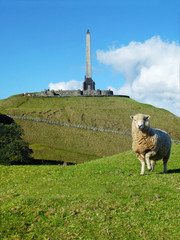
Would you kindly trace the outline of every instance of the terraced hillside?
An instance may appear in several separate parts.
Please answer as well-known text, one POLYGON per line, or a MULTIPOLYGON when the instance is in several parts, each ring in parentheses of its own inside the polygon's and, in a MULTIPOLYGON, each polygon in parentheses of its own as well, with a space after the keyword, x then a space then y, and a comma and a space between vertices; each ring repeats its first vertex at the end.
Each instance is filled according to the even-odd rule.
MULTIPOLYGON (((163 129, 169 133, 173 139, 180 140, 180 118, 163 109, 156 108, 150 105, 139 103, 131 99, 115 97, 104 97, 100 98, 92 97, 56 98, 45 98, 25 97, 21 95, 17 95, 0 101, 0 113, 24 117, 28 117, 78 125, 101 128, 120 131, 129 132, 131 131, 131 121, 129 116, 140 112, 151 115, 151 126, 154 127, 163 129)), ((98 132, 94 131, 74 128, 24 120, 16 120, 22 127, 25 133, 24 137, 29 143, 34 152, 34 157, 37 159, 54 160, 78 163, 112 155, 131 149, 131 137, 126 135, 122 135, 115 133, 98 132)))

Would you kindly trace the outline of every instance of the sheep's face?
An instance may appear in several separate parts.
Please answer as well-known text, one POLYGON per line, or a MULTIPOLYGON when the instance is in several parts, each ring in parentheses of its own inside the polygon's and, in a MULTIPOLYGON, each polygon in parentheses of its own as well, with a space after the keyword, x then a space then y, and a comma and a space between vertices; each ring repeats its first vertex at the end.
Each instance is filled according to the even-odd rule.
POLYGON ((141 114, 136 114, 138 115, 131 116, 129 117, 133 120, 132 122, 133 126, 134 126, 138 129, 142 131, 147 129, 150 128, 150 124, 149 120, 150 116, 149 115, 141 114))

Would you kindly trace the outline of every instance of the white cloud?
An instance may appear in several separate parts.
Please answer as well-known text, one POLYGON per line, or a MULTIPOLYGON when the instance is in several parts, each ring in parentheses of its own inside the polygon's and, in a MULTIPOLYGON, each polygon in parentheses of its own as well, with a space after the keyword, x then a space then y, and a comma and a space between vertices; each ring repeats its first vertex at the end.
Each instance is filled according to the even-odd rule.
POLYGON ((50 83, 48 87, 51 89, 49 90, 73 90, 82 89, 82 82, 74 80, 71 80, 67 82, 51 83, 50 83))
POLYGON ((163 41, 157 35, 148 40, 143 43, 137 42, 131 42, 128 46, 124 46, 120 48, 116 49, 112 49, 106 52, 98 50, 97 53, 97 57, 98 61, 107 65, 111 65, 114 71, 120 74, 123 74, 125 79, 125 84, 119 89, 114 89, 113 86, 108 86, 108 88, 113 89, 116 94, 125 94, 130 95, 130 97, 138 101, 145 103, 151 104, 155 106, 167 109, 180 117, 180 81, 179 77, 180 59, 180 46, 175 42, 170 43, 163 41))

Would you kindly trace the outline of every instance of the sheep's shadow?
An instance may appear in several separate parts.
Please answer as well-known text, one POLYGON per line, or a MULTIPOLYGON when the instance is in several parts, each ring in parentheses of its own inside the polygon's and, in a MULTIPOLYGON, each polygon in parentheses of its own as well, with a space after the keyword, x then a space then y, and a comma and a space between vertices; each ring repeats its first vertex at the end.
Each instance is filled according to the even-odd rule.
MULTIPOLYGON (((173 173, 177 174, 180 173, 180 169, 172 169, 168 170, 168 172, 166 174, 175 174, 173 173)), ((160 172, 159 174, 165 174, 164 172, 160 172)))
POLYGON ((168 174, 179 173, 180 173, 180 169, 170 169, 169 171, 168 169, 168 174))

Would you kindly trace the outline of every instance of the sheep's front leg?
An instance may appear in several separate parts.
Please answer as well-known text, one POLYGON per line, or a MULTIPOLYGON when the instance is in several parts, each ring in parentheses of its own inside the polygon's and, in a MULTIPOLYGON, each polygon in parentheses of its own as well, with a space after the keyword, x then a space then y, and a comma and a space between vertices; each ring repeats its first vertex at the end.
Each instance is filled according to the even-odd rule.
POLYGON ((153 171, 154 167, 154 164, 153 167, 151 165, 150 158, 156 155, 156 152, 154 151, 148 151, 150 152, 146 153, 145 158, 148 170, 151 171, 153 171))
POLYGON ((140 160, 141 162, 141 171, 140 175, 145 175, 145 161, 140 160))
POLYGON ((145 162, 144 155, 142 154, 136 153, 136 157, 137 156, 141 163, 141 171, 140 175, 144 175, 145 173, 145 162))

